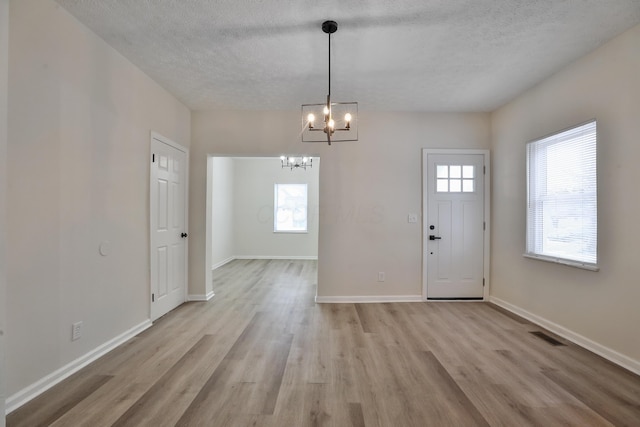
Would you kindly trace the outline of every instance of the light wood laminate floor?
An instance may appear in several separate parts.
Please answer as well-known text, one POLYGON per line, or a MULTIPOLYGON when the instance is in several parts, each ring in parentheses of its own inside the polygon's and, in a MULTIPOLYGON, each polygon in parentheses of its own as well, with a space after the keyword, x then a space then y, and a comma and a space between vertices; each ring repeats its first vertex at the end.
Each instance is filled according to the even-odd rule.
POLYGON ((187 303, 155 322, 154 326, 9 415, 7 426, 269 426, 274 427, 331 426, 640 426, 640 378, 562 339, 555 346, 529 332, 543 330, 488 303, 315 304, 316 261, 236 260, 214 271, 215 298, 208 302, 187 303))

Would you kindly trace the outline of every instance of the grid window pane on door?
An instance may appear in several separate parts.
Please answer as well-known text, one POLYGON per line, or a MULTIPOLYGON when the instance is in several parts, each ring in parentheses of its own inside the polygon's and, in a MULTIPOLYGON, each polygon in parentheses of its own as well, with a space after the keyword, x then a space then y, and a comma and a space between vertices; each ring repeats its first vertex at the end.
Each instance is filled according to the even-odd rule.
POLYGON ((596 121, 592 121, 547 137, 529 142, 527 148, 527 255, 559 262, 568 261, 582 265, 595 267, 597 263, 597 134, 596 121))
POLYGON ((307 232, 307 184, 274 184, 274 232, 307 232))
POLYGON ((451 192, 452 193, 473 193, 475 189, 474 181, 475 177, 475 167, 472 165, 436 165, 436 192, 443 193, 451 192))

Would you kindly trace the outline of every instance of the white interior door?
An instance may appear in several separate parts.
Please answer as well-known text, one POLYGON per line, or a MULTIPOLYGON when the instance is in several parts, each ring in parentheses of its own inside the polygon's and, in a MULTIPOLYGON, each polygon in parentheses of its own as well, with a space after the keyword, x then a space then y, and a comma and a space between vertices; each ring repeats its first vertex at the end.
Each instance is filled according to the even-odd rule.
POLYGON ((186 220, 187 205, 186 178, 188 153, 186 149, 157 135, 153 135, 151 141, 151 182, 150 186, 151 238, 151 305, 150 316, 153 321, 184 302, 186 298, 187 225, 186 220))
POLYGON ((452 154, 425 152, 423 157, 426 168, 424 174, 424 204, 425 208, 424 223, 424 264, 426 268, 426 299, 482 299, 484 295, 485 235, 485 154, 450 153, 452 154))

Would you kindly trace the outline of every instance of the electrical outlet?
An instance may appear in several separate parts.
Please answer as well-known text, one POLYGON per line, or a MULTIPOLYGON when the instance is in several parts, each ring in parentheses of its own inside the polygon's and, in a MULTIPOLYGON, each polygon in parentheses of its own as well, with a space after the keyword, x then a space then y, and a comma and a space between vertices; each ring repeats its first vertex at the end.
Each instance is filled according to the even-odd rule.
POLYGON ((81 320, 80 322, 74 323, 72 325, 72 341, 75 341, 81 338, 82 334, 82 329, 83 323, 81 320))
POLYGON ((379 272, 378 275, 378 281, 380 282, 384 282, 386 278, 384 272, 379 272))

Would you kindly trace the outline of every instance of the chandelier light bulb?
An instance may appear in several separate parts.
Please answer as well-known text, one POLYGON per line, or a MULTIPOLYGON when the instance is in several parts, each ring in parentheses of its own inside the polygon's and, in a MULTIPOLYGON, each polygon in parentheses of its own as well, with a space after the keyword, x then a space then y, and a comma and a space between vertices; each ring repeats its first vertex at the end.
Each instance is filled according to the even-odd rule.
POLYGON ((307 157, 303 157, 302 160, 303 163, 307 163, 308 159, 307 157))
POLYGON ((323 112, 325 116, 329 114, 329 109, 326 105, 325 107, 324 105, 323 112))
POLYGON ((280 159, 281 161, 285 161, 286 159, 286 157, 285 156, 281 156, 280 159))
POLYGON ((351 114, 350 113, 346 113, 344 117, 346 123, 347 121, 347 123, 351 122, 352 118, 351 114))
POLYGON ((335 127, 335 123, 333 119, 330 119, 328 122, 328 124, 329 128, 333 129, 335 127))
POLYGON ((307 118, 308 122, 312 125, 315 120, 315 118, 314 114, 310 113, 307 118))

